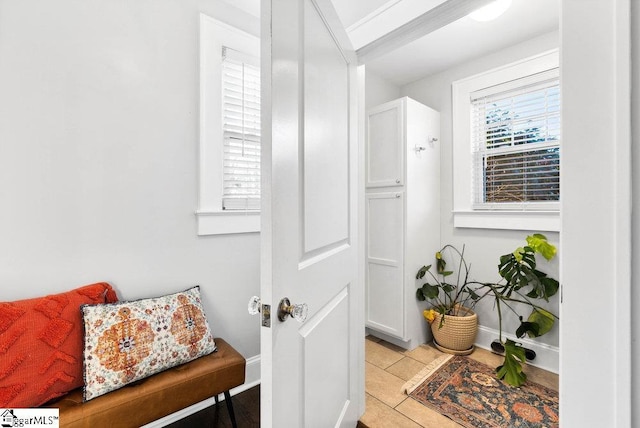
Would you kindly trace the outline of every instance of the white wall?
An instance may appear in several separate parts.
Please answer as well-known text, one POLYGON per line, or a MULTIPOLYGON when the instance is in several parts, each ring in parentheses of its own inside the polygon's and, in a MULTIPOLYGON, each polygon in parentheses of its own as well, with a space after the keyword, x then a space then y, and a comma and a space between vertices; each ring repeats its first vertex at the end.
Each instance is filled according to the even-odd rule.
POLYGON ((224 337, 247 358, 259 353, 259 320, 248 315, 245 307, 250 296, 259 293, 259 235, 197 237, 196 233, 198 126, 198 17, 200 11, 259 36, 258 20, 218 0, 157 1, 153 0, 0 0, 0 290, 0 300, 7 301, 58 292, 96 281, 112 282, 122 299, 139 299, 177 291, 200 283, 205 309, 215 335, 224 337))
POLYGON ((366 109, 368 109, 400 97, 400 87, 394 84, 373 72, 366 70, 365 81, 365 103, 366 109))
MULTIPOLYGON (((534 231, 512 231, 453 228, 452 213, 453 206, 452 111, 451 82, 459 80, 560 46, 558 32, 553 32, 461 65, 432 76, 416 81, 401 88, 402 95, 411 97, 439 111, 441 115, 441 238, 442 244, 453 244, 459 248, 466 245, 466 260, 472 264, 470 278, 485 281, 494 281, 500 279, 497 268, 500 256, 511 252, 524 244, 526 236, 534 231)), ((485 299, 476 307, 481 325, 492 329, 498 329, 497 317, 491 302, 485 299)), ((557 347, 559 343, 558 324, 552 331, 535 340, 541 343, 557 347)), ((513 334, 519 324, 515 315, 509 314, 503 321, 503 331, 513 334)), ((549 264, 537 266, 559 280, 559 263, 557 258, 549 264)), ((559 234, 546 232, 547 238, 557 246, 560 256, 563 252, 559 246, 559 234)), ((558 296, 554 296, 548 308, 558 314, 558 296)), ((433 254, 425 254, 425 263, 432 263, 433 254)), ((527 316, 530 312, 526 307, 521 315, 527 316)), ((481 345, 489 346, 490 342, 481 345)))

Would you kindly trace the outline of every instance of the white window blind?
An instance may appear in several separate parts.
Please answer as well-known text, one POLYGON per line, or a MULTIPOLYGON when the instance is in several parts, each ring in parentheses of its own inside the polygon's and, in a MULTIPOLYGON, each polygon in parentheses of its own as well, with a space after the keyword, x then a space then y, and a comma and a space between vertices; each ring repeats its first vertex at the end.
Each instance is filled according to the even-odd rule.
POLYGON ((472 195, 473 209, 559 209, 560 189, 560 146, 561 138, 559 78, 556 69, 471 93, 472 195))
POLYGON ((260 210, 260 74, 259 63, 257 59, 224 46, 222 50, 223 130, 224 149, 223 164, 223 197, 222 201, 224 210, 260 210))

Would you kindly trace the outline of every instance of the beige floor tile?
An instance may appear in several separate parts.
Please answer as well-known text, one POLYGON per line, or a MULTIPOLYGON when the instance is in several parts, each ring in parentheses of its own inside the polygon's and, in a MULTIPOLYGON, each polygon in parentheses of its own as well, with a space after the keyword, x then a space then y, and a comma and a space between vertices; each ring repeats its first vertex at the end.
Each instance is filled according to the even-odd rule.
POLYGON ((460 428, 461 426, 448 418, 433 410, 423 405, 411 398, 409 398, 396 407, 397 411, 414 421, 423 427, 428 428, 460 428))
POLYGON ((372 364, 367 362, 365 366, 365 391, 369 394, 391 407, 395 407, 406 398, 405 394, 400 391, 405 382, 404 380, 391 374, 372 364))
POLYGON ((559 378, 558 374, 552 373, 536 367, 532 366, 526 366, 523 370, 527 375, 528 381, 531 381, 547 387, 556 391, 559 391, 559 378))
POLYGON ((420 428, 420 425, 373 397, 367 394, 366 399, 366 411, 364 415, 361 419, 361 422, 369 428, 420 428))
POLYGON ((492 367, 496 367, 502 364, 504 360, 504 357, 487 350, 477 347, 476 347, 473 353, 468 356, 475 360, 485 364, 492 367))
POLYGON ((411 379, 427 365, 408 357, 404 357, 404 358, 387 368, 386 371, 406 381, 411 379))
POLYGON ((405 353, 404 355, 420 362, 424 364, 428 364, 440 356, 444 354, 439 351, 431 345, 425 344, 405 353))
POLYGON ((406 349, 390 343, 383 340, 380 341, 379 344, 393 351, 403 354, 407 352, 407 350, 406 349))
POLYGON ((365 342, 365 361, 375 365, 383 369, 385 369, 399 361, 404 357, 401 353, 393 350, 379 343, 367 340, 365 342))

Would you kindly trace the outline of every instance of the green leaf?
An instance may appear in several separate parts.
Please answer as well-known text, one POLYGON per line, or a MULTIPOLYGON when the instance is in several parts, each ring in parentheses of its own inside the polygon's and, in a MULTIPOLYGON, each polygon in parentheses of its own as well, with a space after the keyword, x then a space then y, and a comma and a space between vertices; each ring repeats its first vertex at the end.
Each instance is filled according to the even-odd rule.
POLYGON ((421 288, 418 288, 416 291, 416 296, 417 300, 421 301, 425 301, 426 299, 426 298, 423 293, 421 288))
POLYGON ((539 298, 538 293, 536 289, 532 289, 531 291, 526 294, 527 297, 532 298, 539 298))
POLYGON ((500 366, 496 369, 498 379, 503 379, 507 384, 518 387, 525 383, 527 378, 526 374, 522 372, 522 363, 526 361, 526 358, 524 348, 508 338, 504 344, 505 352, 505 357, 504 364, 500 366))
POLYGON ((447 313, 447 308, 443 306, 441 306, 436 309, 439 314, 441 315, 439 324, 438 328, 440 329, 443 327, 445 320, 445 316, 447 313))
POLYGON ((539 337, 539 328, 538 324, 534 322, 524 321, 520 325, 516 331, 516 336, 520 338, 527 334, 531 337, 539 337))
POLYGON ((546 277, 542 281, 543 286, 544 284, 545 293, 547 297, 550 297, 556 294, 559 288, 559 283, 556 279, 546 277))
POLYGON ((533 269, 536 267, 536 263, 535 254, 533 250, 528 247, 525 247, 525 250, 528 250, 528 252, 524 252, 521 263, 533 269))
POLYGON ((555 246, 549 243, 544 235, 540 234, 535 234, 526 238, 526 239, 529 246, 534 249, 534 251, 542 255, 545 259, 550 260, 556 255, 557 250, 555 246))
POLYGON ((524 250, 522 247, 518 247, 513 253, 513 255, 515 259, 517 262, 521 262, 523 258, 524 250))
POLYGON ((437 297, 439 294, 439 290, 438 286, 425 283, 420 289, 425 297, 429 299, 433 299, 437 297))
POLYGON ((454 290, 454 287, 452 285, 445 283, 443 283, 442 288, 443 291, 447 293, 449 293, 454 290))
POLYGON ((543 309, 534 309, 530 315, 528 319, 529 322, 534 323, 538 326, 537 334, 533 335, 532 332, 527 332, 530 337, 538 337, 543 335, 550 331, 554 325, 555 320, 553 315, 549 312, 543 309))
POLYGON ((431 265, 427 266, 423 266, 422 268, 420 268, 416 275, 416 279, 422 279, 425 275, 427 271, 431 268, 431 265))
POLYGON ((439 273, 444 277, 452 275, 455 272, 451 271, 444 271, 439 273))

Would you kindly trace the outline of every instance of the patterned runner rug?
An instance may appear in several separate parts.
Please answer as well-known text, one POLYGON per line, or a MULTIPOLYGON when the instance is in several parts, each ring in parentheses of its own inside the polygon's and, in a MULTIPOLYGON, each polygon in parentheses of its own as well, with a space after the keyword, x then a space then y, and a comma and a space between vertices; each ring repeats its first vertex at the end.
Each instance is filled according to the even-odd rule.
POLYGON ((464 427, 475 428, 503 427, 508 428, 559 428, 559 407, 558 392, 528 380, 520 389, 510 386, 495 378, 495 369, 467 357, 447 355, 438 358, 402 387, 408 395, 420 403, 441 413, 464 427))

